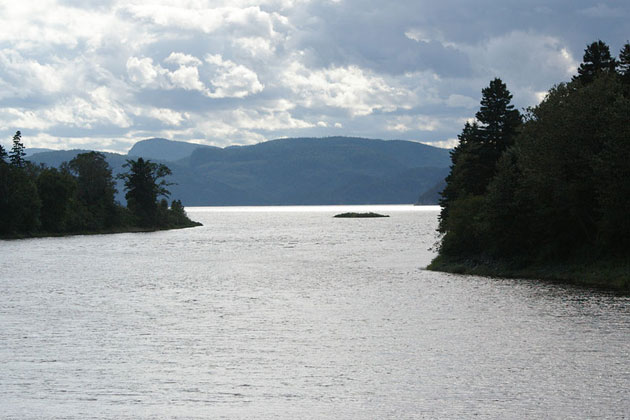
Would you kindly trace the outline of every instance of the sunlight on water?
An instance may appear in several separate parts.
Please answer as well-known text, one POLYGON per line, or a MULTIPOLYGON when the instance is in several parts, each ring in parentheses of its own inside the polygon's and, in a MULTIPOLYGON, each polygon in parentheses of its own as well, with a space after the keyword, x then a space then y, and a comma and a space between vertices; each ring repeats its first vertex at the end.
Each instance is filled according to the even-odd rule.
POLYGON ((412 212, 432 212, 439 211, 440 207, 436 206, 395 205, 321 205, 317 206, 255 206, 213 207, 194 207, 189 211, 198 212, 253 212, 257 213, 274 212, 299 212, 303 213, 318 212, 412 212))
POLYGON ((148 233, 0 241, 0 419, 147 419, 264 418, 297 419, 318 418, 356 419, 445 418, 627 418, 630 414, 630 298, 598 291, 536 282, 458 276, 424 271, 433 256, 438 209, 407 206, 343 207, 329 206, 300 208, 188 208, 190 217, 205 224, 199 228, 148 233), (333 219, 338 211, 373 211, 391 214, 385 219, 333 219))

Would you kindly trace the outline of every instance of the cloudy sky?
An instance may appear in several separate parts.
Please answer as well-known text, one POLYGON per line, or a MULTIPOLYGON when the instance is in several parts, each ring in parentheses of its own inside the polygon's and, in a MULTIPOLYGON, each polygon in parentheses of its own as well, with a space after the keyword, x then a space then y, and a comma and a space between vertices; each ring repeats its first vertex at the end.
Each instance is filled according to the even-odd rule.
POLYGON ((80 148, 125 152, 139 139, 158 137, 215 145, 248 144, 281 137, 342 135, 419 141, 450 147, 467 118, 474 116, 482 90, 493 77, 501 77, 508 85, 519 108, 536 104, 552 84, 570 79, 581 59, 585 45, 600 38, 609 44, 615 55, 630 36, 630 1, 543 0, 459 0, 318 0, 217 1, 207 0, 0 0, 0 137, 6 146, 17 129, 22 131, 25 146, 59 149, 80 148))

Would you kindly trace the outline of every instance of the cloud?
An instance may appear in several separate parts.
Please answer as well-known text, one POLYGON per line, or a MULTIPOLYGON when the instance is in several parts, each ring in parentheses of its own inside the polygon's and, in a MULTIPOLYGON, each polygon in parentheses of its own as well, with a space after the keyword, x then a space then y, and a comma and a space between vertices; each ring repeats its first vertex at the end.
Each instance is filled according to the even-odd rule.
POLYGON ((211 54, 206 56, 205 61, 213 67, 210 82, 213 88, 207 95, 212 98, 224 98, 228 97, 241 98, 263 91, 264 86, 259 81, 256 73, 243 65, 239 65, 229 60, 225 60, 218 54, 211 54))
POLYGON ((169 71, 159 66, 154 65, 152 59, 147 57, 141 58, 135 57, 131 57, 127 60, 126 67, 129 78, 132 82, 143 88, 150 87, 158 88, 163 87, 168 88, 168 84, 165 84, 165 75, 169 71))
POLYGON ((0 51, 0 68, 4 69, 0 75, 0 98, 7 98, 15 97, 22 98, 40 94, 49 94, 63 91, 67 82, 64 78, 69 77, 65 69, 63 63, 57 61, 52 63, 41 63, 35 59, 27 58, 23 57, 18 51, 8 49, 4 49, 0 51))
POLYGON ((399 116, 394 119, 389 121, 387 127, 388 130, 402 133, 412 131, 434 131, 440 128, 441 124, 438 117, 434 117, 422 115, 406 115, 402 116, 399 116))
POLYGON ((597 5, 590 7, 584 9, 578 10, 578 13, 589 17, 598 18, 613 18, 620 19, 628 17, 627 9, 625 10, 621 8, 610 7, 610 6, 604 3, 598 3, 597 5))
POLYGON ((176 64, 180 66, 189 66, 196 67, 202 65, 202 61, 195 57, 191 55, 186 54, 179 52, 173 52, 163 61, 166 63, 171 63, 176 64))
POLYGON ((283 21, 277 14, 264 12, 258 6, 238 7, 197 7, 193 5, 186 7, 152 3, 154 4, 135 4, 121 7, 120 11, 127 14, 130 18, 152 24, 159 27, 180 31, 197 31, 207 34, 211 34, 221 31, 228 31, 233 34, 250 35, 256 35, 270 37, 275 36, 274 23, 283 21))
POLYGON ((409 108, 413 94, 395 86, 391 86, 381 77, 374 75, 355 66, 345 67, 335 67, 313 71, 298 62, 293 62, 286 70, 282 76, 293 93, 297 95, 300 104, 308 108, 334 107, 346 110, 352 116, 363 116, 371 114, 376 111, 390 112, 400 108, 409 108))
POLYGON ((455 138, 451 138, 453 139, 449 139, 440 141, 426 142, 421 142, 424 144, 431 146, 440 148, 451 149, 457 146, 459 142, 459 139, 455 138))
POLYGON ((386 3, 375 0, 312 1, 308 0, 43 0, 5 3, 0 18, 0 138, 6 144, 17 129, 23 129, 25 141, 33 147, 49 145, 101 145, 108 150, 125 151, 135 140, 157 136, 217 145, 244 144, 277 137, 347 135, 443 142, 456 138, 466 118, 474 116, 482 90, 494 76, 505 80, 518 108, 537 104, 552 85, 572 77, 586 44, 602 38, 617 52, 628 36, 623 18, 630 15, 630 4, 579 0, 571 2, 505 1, 500 8, 491 0, 465 4, 457 0, 404 0, 386 3))

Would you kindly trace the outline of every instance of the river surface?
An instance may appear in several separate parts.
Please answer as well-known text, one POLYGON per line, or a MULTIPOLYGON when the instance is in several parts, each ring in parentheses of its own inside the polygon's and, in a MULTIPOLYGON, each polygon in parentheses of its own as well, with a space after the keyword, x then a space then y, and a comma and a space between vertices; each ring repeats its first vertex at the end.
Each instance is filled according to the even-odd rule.
POLYGON ((188 208, 190 217, 203 223, 204 227, 161 232, 0 241, 0 419, 133 419, 278 418, 283 419, 516 418, 630 418, 630 298, 612 293, 524 280, 504 280, 429 272, 424 269, 433 256, 438 207, 378 206, 358 210, 384 212, 392 217, 380 219, 333 219, 333 214, 357 208, 344 207, 226 208, 188 208))

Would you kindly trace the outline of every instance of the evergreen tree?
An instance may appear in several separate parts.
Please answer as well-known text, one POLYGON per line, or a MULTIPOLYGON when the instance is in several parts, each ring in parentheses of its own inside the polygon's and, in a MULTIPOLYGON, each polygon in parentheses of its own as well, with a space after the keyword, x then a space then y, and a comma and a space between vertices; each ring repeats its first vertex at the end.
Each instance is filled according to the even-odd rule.
POLYGON ((477 123, 467 123, 459 137, 460 142, 451 154, 452 164, 450 173, 446 180, 447 184, 442 194, 441 204, 440 225, 439 229, 443 234, 449 230, 446 222, 453 203, 460 198, 483 195, 495 173, 497 163, 501 155, 508 147, 512 145, 522 118, 519 112, 511 103, 512 96, 503 82, 496 78, 490 82, 489 87, 482 89, 482 97, 480 110, 476 113, 477 123))
POLYGON ((617 65, 616 61, 611 55, 610 50, 607 44, 600 40, 591 44, 585 49, 583 60, 578 69, 578 75, 574 76, 573 80, 578 80, 584 85, 592 83, 597 76, 603 73, 609 74, 614 73, 617 65))
POLYGON ((40 213, 41 225, 42 230, 46 232, 65 232, 67 225, 67 221, 71 216, 70 211, 71 199, 75 192, 77 187, 77 180, 67 171, 54 168, 43 168, 37 178, 37 189, 42 204, 40 213))
POLYGON ((8 155, 6 151, 2 145, 0 145, 0 164, 5 163, 6 159, 8 155))
POLYGON ((129 168, 129 172, 120 174, 118 177, 124 180, 124 183, 126 192, 127 206, 134 216, 139 225, 147 227, 155 226, 158 222, 158 206, 157 199, 161 196, 169 196, 170 193, 166 187, 171 184, 162 179, 171 174, 171 170, 165 165, 138 158, 138 160, 127 160, 123 167, 129 168))
POLYGON ((10 162, 13 166, 21 168, 25 166, 25 161, 24 157, 26 154, 24 150, 25 148, 21 141, 21 132, 17 131, 13 138, 13 146, 9 155, 10 162))
POLYGON ((86 228, 95 230, 110 227, 116 223, 117 207, 114 198, 116 191, 111 169, 105 158, 105 155, 99 152, 89 152, 80 154, 69 162, 68 167, 69 171, 77 176, 77 196, 80 202, 85 208, 83 221, 79 224, 86 228))
POLYGON ((511 104, 512 96, 507 87, 500 79, 496 78, 490 82, 488 87, 482 90, 482 97, 480 110, 476 114, 476 118, 481 124, 481 128, 483 136, 482 141, 490 151, 491 155, 492 163, 495 164, 502 152, 512 145, 518 128, 522 121, 522 118, 518 110, 511 104))
POLYGON ((630 83, 630 43, 627 42, 623 47, 619 54, 618 71, 620 75, 622 80, 626 83, 630 83))
POLYGON ((41 202, 39 198, 37 188, 30 171, 20 167, 0 163, 0 234, 19 234, 36 232, 40 225, 39 216, 41 206, 41 202))

